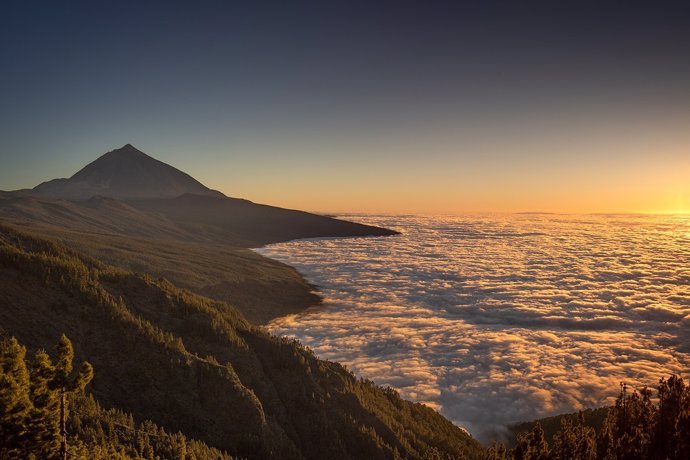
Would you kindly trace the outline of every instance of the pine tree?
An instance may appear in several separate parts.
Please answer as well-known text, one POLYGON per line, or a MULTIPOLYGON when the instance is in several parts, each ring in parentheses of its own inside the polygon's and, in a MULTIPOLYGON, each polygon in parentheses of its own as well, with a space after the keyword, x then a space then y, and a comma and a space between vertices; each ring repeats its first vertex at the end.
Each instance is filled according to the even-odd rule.
POLYGON ((541 423, 536 423, 531 432, 521 433, 518 437, 516 446, 511 452, 515 460, 547 460, 549 456, 549 448, 544 436, 544 432, 540 424, 541 423))
POLYGON ((552 452, 552 457, 561 460, 574 460, 578 459, 577 455, 578 447, 578 437, 575 430, 570 421, 566 416, 561 419, 561 427, 554 437, 554 444, 552 452))
POLYGON ((67 406, 67 394, 73 392, 82 390, 93 379, 93 368, 88 362, 84 362, 76 374, 72 373, 74 353, 72 345, 68 338, 63 334, 60 339, 57 346, 57 359, 55 367, 55 375, 50 385, 51 388, 58 392, 60 404, 60 458, 66 460, 67 456, 67 437, 66 424, 68 407, 67 406))
POLYGON ((77 373, 72 372, 73 351, 71 343, 64 334, 58 343, 57 358, 57 365, 53 365, 47 353, 41 349, 37 352, 29 370, 26 360, 26 349, 14 338, 0 342, 0 458, 39 458, 43 459, 66 458, 67 450, 65 423, 67 413, 66 394, 82 389, 93 378, 93 368, 85 362, 77 373))
POLYGON ((531 460, 547 460, 549 455, 549 449, 547 441, 545 439, 544 432, 540 424, 538 422, 532 431, 529 444, 529 454, 528 458, 531 460))
POLYGON ((25 361, 26 349, 14 338, 0 342, 0 458, 17 458, 28 457, 27 442, 30 434, 29 419, 32 406, 29 391, 30 376, 25 361))
POLYGON ((551 457, 555 459, 564 460, 594 460, 597 456, 595 432, 593 428, 586 426, 584 418, 584 413, 580 411, 577 418, 577 424, 573 425, 567 417, 561 418, 561 429, 554 436, 554 446, 551 452, 551 457))
POLYGON ((584 414, 581 410, 578 415, 578 423, 575 429, 576 436, 578 440, 575 458, 579 460, 594 460, 597 455, 596 433, 594 428, 587 426, 585 422, 584 414))
POLYGON ((668 380, 661 378, 658 388, 658 414, 656 418, 656 426, 654 432, 654 437, 651 443, 650 450, 651 456, 656 459, 677 458, 690 458, 690 386, 687 387, 681 377, 673 375, 668 380))
POLYGON ((482 460, 505 460, 508 458, 507 455, 508 453, 506 447, 501 443, 493 442, 491 446, 487 449, 482 458, 482 460))
POLYGON ((31 412, 30 423, 33 445, 32 450, 50 455, 54 455, 59 450, 59 400, 57 392, 50 387, 55 379, 55 368, 50 359, 49 355, 43 350, 39 350, 35 355, 31 369, 31 380, 30 389, 33 408, 31 412))
POLYGON ((652 438, 657 419, 657 409, 651 399, 652 391, 645 387, 639 391, 628 392, 627 385, 621 383, 621 390, 615 404, 610 410, 599 437, 599 457, 607 459, 638 460, 650 458, 652 438))

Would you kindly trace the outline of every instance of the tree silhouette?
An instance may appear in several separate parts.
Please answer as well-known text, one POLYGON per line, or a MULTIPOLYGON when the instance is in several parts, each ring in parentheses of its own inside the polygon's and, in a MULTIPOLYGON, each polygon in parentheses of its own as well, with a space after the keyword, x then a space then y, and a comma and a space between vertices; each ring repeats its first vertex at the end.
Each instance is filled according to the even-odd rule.
MULTIPOLYGON (((553 448, 549 450, 539 423, 535 423, 532 430, 520 433, 515 446, 508 457, 516 460, 546 458, 557 460, 645 460, 690 459, 690 387, 678 376, 674 375, 666 379, 662 378, 657 389, 657 397, 653 399, 653 391, 646 387, 631 392, 626 384, 621 383, 619 395, 614 405, 607 409, 607 415, 598 433, 590 426, 586 425, 583 411, 579 413, 575 425, 571 414, 560 417, 561 428, 553 437, 553 448)), ((488 460, 501 459, 499 446, 493 445, 486 452, 484 459, 488 460)))
POLYGON ((30 431, 27 423, 32 407, 29 391, 30 376, 25 361, 26 349, 14 338, 0 342, 0 443, 0 458, 14 458, 21 457, 24 451, 30 431))
POLYGON ((627 385, 621 383, 621 389, 619 395, 606 420, 602 432, 604 442, 600 442, 599 456, 628 460, 644 459, 648 458, 649 447, 654 425, 656 409, 651 401, 652 391, 645 387, 638 391, 628 392, 627 385), (600 446, 606 446, 606 451, 602 450, 600 446))
POLYGON ((656 427, 650 449, 653 458, 657 459, 676 458, 690 458, 690 387, 685 385, 682 378, 674 375, 667 379, 661 379, 658 389, 658 413, 656 419, 656 427))
POLYGON ((544 436, 544 432, 540 424, 536 423, 531 432, 521 434, 518 438, 517 446, 513 449, 512 454, 515 460, 547 460, 549 457, 549 448, 544 436))
POLYGON ((491 446, 487 449, 482 458, 482 460, 506 460, 508 457, 508 452, 506 448, 503 444, 493 442, 491 446))
POLYGON ((54 377, 49 386, 59 393, 60 407, 60 416, 59 420, 60 434, 60 456, 63 460, 67 460, 67 433, 66 429, 67 407, 66 397, 68 393, 84 389, 84 387, 93 379, 93 367, 87 362, 83 362, 78 372, 72 373, 74 353, 72 345, 68 338, 63 334, 60 339, 57 346, 57 361, 55 367, 54 377))
POLYGON ((564 460, 594 460, 597 454, 595 430, 585 425, 584 414, 581 410, 578 414, 577 424, 573 425, 567 417, 561 418, 561 429, 554 437, 554 446, 551 452, 551 457, 564 460))
POLYGON ((66 336, 62 335, 57 345, 55 366, 46 352, 40 349, 36 354, 29 370, 26 361, 26 349, 14 338, 0 341, 0 438, 0 458, 67 458, 67 443, 66 420, 68 411, 67 402, 67 394, 83 390, 93 377, 93 369, 89 363, 84 362, 78 372, 73 372, 73 362, 74 354, 72 344, 66 336))

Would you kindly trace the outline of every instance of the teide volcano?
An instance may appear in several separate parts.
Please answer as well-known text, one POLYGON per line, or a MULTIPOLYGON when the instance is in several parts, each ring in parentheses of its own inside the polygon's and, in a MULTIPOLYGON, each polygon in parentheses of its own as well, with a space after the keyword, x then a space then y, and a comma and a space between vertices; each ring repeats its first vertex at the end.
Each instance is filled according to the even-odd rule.
POLYGON ((243 199, 231 198, 207 187, 189 175, 145 154, 129 144, 107 153, 85 167, 68 179, 57 179, 43 183, 32 189, 0 194, 0 218, 8 222, 22 225, 31 224, 71 231, 224 244, 249 247, 301 238, 329 237, 376 236, 395 235, 395 231, 345 221, 305 212, 258 204, 243 199))
POLYGON ((187 174, 140 151, 130 144, 126 144, 122 148, 110 151, 86 166, 68 179, 57 179, 42 183, 27 193, 33 195, 72 199, 84 199, 99 195, 108 197, 125 199, 138 198, 171 198, 186 194, 214 196, 223 196, 221 193, 208 188, 187 174))

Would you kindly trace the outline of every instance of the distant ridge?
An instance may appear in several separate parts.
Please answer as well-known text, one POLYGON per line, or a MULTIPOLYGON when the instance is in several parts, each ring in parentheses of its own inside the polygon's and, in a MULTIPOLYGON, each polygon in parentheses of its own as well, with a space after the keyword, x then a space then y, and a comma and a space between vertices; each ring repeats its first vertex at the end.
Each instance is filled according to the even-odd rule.
POLYGON ((147 155, 130 144, 126 144, 122 147, 108 152, 86 166, 68 179, 55 179, 41 184, 30 190, 23 191, 24 194, 71 199, 86 199, 97 196, 125 199, 171 198, 186 194, 223 197, 222 193, 208 188, 189 175, 169 165, 147 155))
POLYGON ((250 247, 302 238, 377 236, 396 235, 396 231, 337 219, 301 211, 286 209, 254 203, 248 200, 228 197, 207 187, 189 175, 147 155, 130 144, 110 151, 87 165, 68 179, 57 179, 43 183, 31 189, 12 192, 0 192, 0 219, 19 225, 37 225, 49 229, 127 236, 250 247))

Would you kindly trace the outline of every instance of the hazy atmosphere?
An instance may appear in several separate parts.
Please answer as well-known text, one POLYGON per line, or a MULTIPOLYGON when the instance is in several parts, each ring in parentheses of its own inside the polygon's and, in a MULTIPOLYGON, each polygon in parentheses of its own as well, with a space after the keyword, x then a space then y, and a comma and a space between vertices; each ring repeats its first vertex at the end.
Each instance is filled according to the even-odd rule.
POLYGON ((516 4, 509 2, 283 2, 269 3, 211 1, 200 3, 179 2, 107 3, 4 2, 0 11, 0 84, 3 106, 0 116, 0 183, 5 190, 29 187, 44 180, 71 175, 96 152, 130 143, 227 194, 288 207, 317 211, 458 213, 463 211, 690 212, 688 137, 690 120, 690 12, 685 2, 589 2, 516 4))

